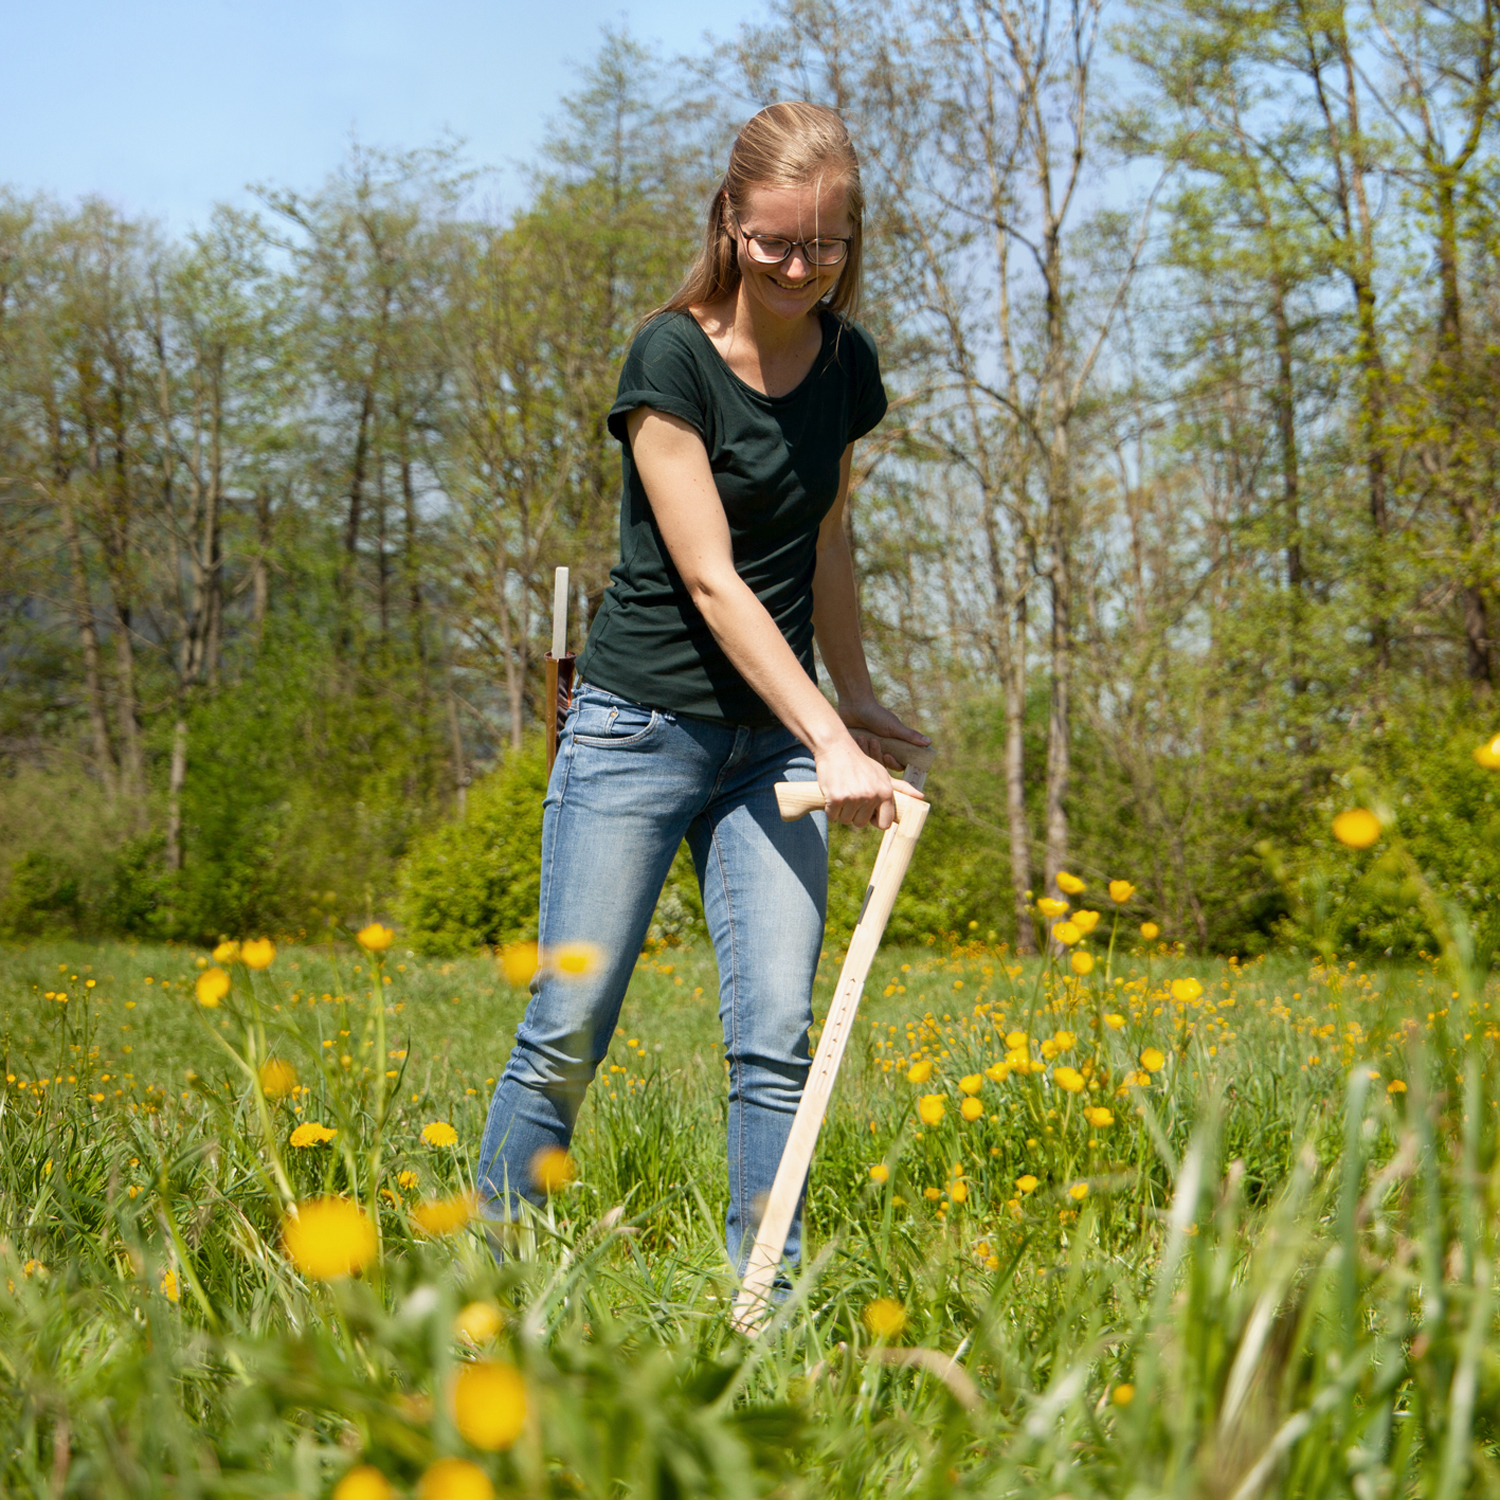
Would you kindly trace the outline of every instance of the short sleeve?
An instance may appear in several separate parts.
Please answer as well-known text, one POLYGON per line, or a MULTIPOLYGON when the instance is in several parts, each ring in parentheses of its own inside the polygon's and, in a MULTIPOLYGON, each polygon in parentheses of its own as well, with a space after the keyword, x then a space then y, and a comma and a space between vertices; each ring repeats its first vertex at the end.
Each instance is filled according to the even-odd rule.
POLYGON ((688 314, 658 316, 638 333, 627 354, 622 370, 616 398, 606 418, 609 431, 621 444, 628 444, 627 415, 643 406, 676 417, 690 424, 707 442, 709 427, 708 397, 700 366, 680 320, 688 314))
POLYGON ((873 338, 861 325, 851 323, 846 326, 851 338, 854 355, 852 376, 854 387, 846 442, 853 442, 871 432, 885 416, 889 402, 880 376, 878 353, 873 338))

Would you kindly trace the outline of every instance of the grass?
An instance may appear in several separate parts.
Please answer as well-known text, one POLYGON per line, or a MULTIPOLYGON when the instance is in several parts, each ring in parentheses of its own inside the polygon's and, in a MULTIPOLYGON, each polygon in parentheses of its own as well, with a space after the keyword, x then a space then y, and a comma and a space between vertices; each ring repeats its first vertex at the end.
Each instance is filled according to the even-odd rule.
MULTIPOLYGON (((487 1099, 525 1000, 488 960, 418 961, 395 946, 378 965, 352 947, 284 948, 263 973, 234 968, 234 991, 214 1010, 192 999, 204 956, 185 949, 37 945, 0 953, 5 1081, 0 1114, 0 1492, 19 1495, 358 1495, 356 1480, 414 1494, 639 1495, 1321 1495, 1454 1497, 1499 1487, 1500 1361, 1493 1353, 1499 995, 1470 985, 1462 1002, 1439 965, 1379 971, 1285 956, 1245 965, 1197 960, 1100 932, 1087 978, 957 936, 880 954, 808 1190, 808 1254, 789 1304, 754 1343, 729 1330, 723 1242, 723 1077, 712 954, 693 947, 644 955, 575 1142, 576 1176, 498 1267, 474 1226, 429 1238, 414 1209, 467 1192, 487 1099), (361 1275, 324 1281, 299 1273, 280 1240, 288 1203, 347 1194, 373 1212, 381 1247, 361 1275), (495 1449, 453 1393, 461 1370, 512 1364, 524 1378, 526 1419, 495 1449), (299 1092, 272 1099, 253 1080, 269 1055, 292 1064, 299 1092), (289 1143, 308 1121, 338 1132, 316 1147, 289 1143), (423 1142, 432 1122, 452 1124, 456 1145, 423 1142)), ((838 972, 835 944, 820 972, 820 1000, 838 972)))

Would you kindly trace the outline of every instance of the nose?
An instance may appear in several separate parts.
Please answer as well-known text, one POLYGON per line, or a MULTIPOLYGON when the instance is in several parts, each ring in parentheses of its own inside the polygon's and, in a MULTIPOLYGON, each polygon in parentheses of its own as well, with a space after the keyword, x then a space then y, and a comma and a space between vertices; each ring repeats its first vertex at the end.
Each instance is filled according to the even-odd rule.
POLYGON ((816 268, 810 260, 804 247, 796 244, 781 267, 783 274, 789 278, 805 279, 816 274, 816 268))

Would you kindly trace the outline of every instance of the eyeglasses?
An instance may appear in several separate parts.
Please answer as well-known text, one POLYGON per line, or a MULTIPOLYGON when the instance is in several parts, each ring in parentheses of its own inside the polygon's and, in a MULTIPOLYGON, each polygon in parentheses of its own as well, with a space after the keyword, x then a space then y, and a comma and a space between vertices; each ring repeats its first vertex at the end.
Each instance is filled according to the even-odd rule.
POLYGON ((823 237, 807 240, 796 240, 780 237, 746 233, 735 217, 735 229, 744 240, 749 258, 759 264, 771 266, 785 262, 795 250, 801 250, 805 259, 811 264, 819 266, 830 266, 842 263, 848 255, 853 238, 823 237))

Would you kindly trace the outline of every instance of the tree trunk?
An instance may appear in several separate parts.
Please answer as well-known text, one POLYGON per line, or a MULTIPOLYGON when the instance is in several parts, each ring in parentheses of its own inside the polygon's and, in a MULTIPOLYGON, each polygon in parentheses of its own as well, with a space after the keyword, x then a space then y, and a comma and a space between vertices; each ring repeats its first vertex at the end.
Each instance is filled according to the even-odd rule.
POLYGON ((102 679, 100 652, 81 537, 72 499, 66 487, 60 486, 56 495, 68 553, 76 627, 79 635, 84 669, 85 697, 93 744, 94 762, 108 801, 112 804, 118 792, 118 765, 108 726, 102 679))
POLYGON ((165 858, 168 870, 175 873, 181 870, 183 862, 181 796, 187 772, 188 727, 186 718, 180 705, 174 729, 169 776, 165 858))

